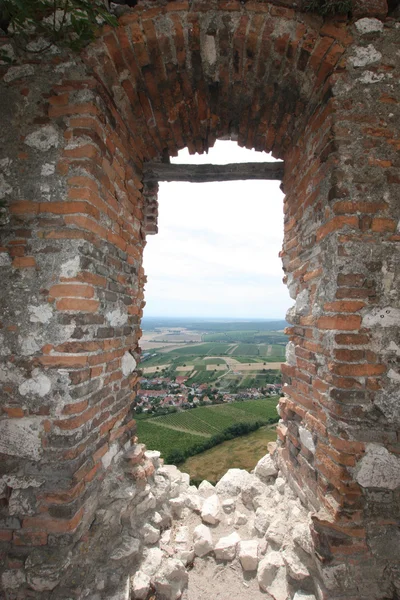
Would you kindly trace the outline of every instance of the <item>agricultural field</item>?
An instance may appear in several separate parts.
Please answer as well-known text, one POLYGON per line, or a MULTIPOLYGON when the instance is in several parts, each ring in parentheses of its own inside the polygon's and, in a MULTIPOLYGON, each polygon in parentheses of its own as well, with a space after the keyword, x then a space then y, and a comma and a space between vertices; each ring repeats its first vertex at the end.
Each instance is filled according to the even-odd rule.
POLYGON ((190 474, 192 480, 199 482, 206 479, 214 484, 225 474, 228 469, 235 468, 245 469, 249 471, 253 469, 257 463, 268 451, 268 443, 276 440, 276 433, 274 425, 273 427, 263 427, 252 433, 222 443, 200 454, 191 457, 178 466, 180 470, 190 474))
POLYGON ((146 420, 137 420, 137 431, 140 442, 145 444, 148 449, 160 451, 164 457, 171 453, 174 450, 178 448, 184 451, 203 441, 205 437, 197 435, 163 427, 153 424, 153 418, 146 420))
POLYGON ((266 385, 280 382, 280 366, 285 360, 286 337, 280 328, 286 326, 284 321, 267 321, 255 322, 251 321, 223 322, 192 322, 188 320, 170 319, 155 319, 150 322, 153 329, 144 330, 146 345, 151 344, 150 338, 157 340, 162 336, 164 340, 178 337, 182 340, 180 344, 162 344, 147 350, 147 354, 141 365, 146 375, 163 375, 171 377, 185 374, 188 378, 187 385, 204 384, 217 384, 221 386, 221 390, 228 390, 230 385, 240 388, 266 385), (263 378, 258 376, 258 370, 263 371, 263 378), (275 374, 268 373, 272 369, 275 374), (203 342, 194 341, 203 339, 203 342), (248 366, 254 364, 254 368, 248 366))
POLYGON ((266 421, 277 417, 276 407, 278 398, 272 398, 261 400, 251 400, 227 404, 208 406, 151 418, 137 420, 137 430, 140 441, 146 444, 149 449, 158 449, 165 457, 173 450, 185 450, 226 429, 238 423, 254 423, 261 420, 266 421))

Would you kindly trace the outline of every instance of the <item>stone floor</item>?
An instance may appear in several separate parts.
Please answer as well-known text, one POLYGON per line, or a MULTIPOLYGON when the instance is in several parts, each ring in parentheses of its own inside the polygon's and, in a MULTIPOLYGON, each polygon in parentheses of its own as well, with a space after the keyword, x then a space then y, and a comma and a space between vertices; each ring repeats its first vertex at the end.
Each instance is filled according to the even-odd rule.
POLYGON ((138 600, 153 598, 171 600, 241 600, 249 597, 253 600, 314 600, 312 547, 309 526, 310 516, 280 476, 269 454, 261 459, 252 474, 240 469, 230 469, 215 487, 205 480, 198 488, 189 485, 189 476, 173 466, 160 465, 158 452, 145 453, 154 461, 155 469, 153 494, 157 497, 157 486, 164 491, 168 488, 167 510, 165 506, 157 517, 142 527, 141 535, 145 548, 138 569, 131 580, 131 599, 138 600), (169 512, 172 519, 165 528, 165 515, 169 512))

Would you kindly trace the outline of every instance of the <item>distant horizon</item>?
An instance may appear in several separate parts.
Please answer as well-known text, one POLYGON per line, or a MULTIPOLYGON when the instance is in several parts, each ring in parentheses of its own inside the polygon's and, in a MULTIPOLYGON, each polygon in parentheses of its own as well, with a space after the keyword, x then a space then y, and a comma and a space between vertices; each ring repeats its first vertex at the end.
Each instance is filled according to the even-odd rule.
POLYGON ((220 316, 210 317, 195 315, 180 316, 176 315, 143 315, 142 320, 147 318, 152 319, 173 319, 180 320, 195 319, 205 321, 266 321, 286 321, 285 316, 279 317, 229 317, 231 316, 222 317, 220 316))

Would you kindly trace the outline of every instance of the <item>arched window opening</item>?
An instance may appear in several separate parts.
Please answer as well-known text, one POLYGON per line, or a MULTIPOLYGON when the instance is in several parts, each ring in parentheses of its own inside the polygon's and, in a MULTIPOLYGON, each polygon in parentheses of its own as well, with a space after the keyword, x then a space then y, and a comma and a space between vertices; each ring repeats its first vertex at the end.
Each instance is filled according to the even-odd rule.
MULTIPOLYGON (((142 354, 143 377, 136 407, 139 437, 148 447, 161 450, 167 462, 175 463, 191 474, 193 480, 218 480, 230 467, 251 468, 267 450, 267 442, 275 439, 276 403, 282 388, 280 366, 284 359, 286 339, 283 333, 285 313, 291 302, 286 287, 282 285, 282 269, 279 257, 283 234, 282 194, 279 181, 239 181, 208 183, 161 183, 159 189, 159 235, 149 238, 144 256, 144 266, 147 277, 146 304, 143 321, 142 354)), ((229 141, 218 141, 208 155, 192 156, 185 150, 170 162, 177 164, 198 164, 261 163, 272 160, 267 154, 244 149, 229 141)))

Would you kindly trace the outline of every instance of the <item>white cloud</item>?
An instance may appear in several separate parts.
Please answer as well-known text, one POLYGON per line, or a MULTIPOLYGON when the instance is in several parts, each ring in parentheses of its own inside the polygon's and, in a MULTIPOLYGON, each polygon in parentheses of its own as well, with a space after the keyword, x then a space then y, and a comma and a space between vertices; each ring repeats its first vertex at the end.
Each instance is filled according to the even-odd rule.
MULTIPOLYGON (((283 274, 279 257, 283 235, 282 193, 279 189, 279 182, 253 181, 198 184, 180 183, 161 184, 159 195, 159 235, 149 236, 143 262, 149 280, 146 289, 146 315, 228 317, 282 318, 291 303, 286 288, 281 281, 283 274)), ((239 148, 235 143, 218 142, 210 154, 189 158, 185 151, 173 162, 215 163, 258 161, 268 160, 267 155, 239 148)))

